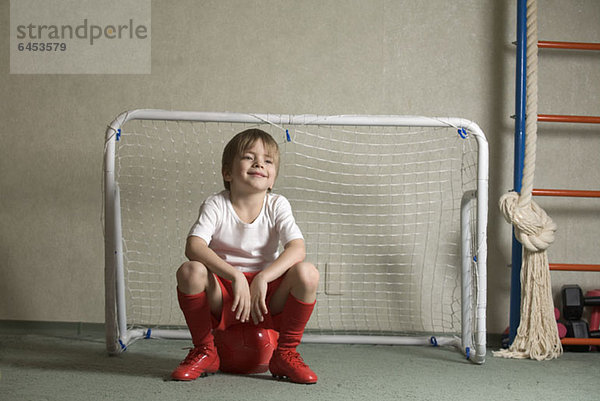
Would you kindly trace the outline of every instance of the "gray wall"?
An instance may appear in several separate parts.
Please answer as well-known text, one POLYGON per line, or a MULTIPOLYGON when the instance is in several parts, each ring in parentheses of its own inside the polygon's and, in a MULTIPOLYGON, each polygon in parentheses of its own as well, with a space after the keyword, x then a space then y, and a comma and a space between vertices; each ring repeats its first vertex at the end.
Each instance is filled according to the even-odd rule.
MULTIPOLYGON (((119 113, 132 107, 212 111, 336 114, 394 114, 460 116, 476 121, 488 135, 491 153, 490 185, 488 327, 491 332, 502 332, 508 321, 510 226, 500 217, 496 204, 499 197, 512 187, 514 88, 515 1, 488 0, 372 1, 313 0, 305 1, 152 1, 152 74, 146 75, 9 75, 8 39, 0 44, 3 57, 1 81, 2 89, 0 167, 0 319, 103 322, 103 239, 101 219, 101 194, 103 135, 106 125, 119 113)), ((597 126, 540 126, 536 187, 600 189, 600 133, 597 126)), ((540 113, 600 115, 600 54, 546 50, 540 57, 540 113)), ((550 260, 600 264, 598 201, 541 199, 542 204, 559 225, 556 244, 549 249, 550 260)), ((600 42, 600 3, 596 0, 539 0, 540 39, 600 42)), ((565 282, 582 284, 586 289, 600 288, 600 274, 552 273, 555 290, 565 282)), ((0 26, 8 38, 9 0, 0 3, 0 26)))

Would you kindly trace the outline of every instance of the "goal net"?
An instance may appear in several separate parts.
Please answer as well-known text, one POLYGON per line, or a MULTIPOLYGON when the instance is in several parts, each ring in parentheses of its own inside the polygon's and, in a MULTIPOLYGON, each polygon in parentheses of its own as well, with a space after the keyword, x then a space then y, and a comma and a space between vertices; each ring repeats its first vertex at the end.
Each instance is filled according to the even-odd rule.
POLYGON ((307 258, 321 273, 317 302, 303 341, 364 343, 455 345, 475 363, 483 363, 485 350, 487 175, 487 141, 477 125, 465 119, 388 116, 335 116, 178 112, 155 110, 135 110, 121 114, 107 127, 104 168, 107 349, 116 354, 136 339, 146 337, 189 337, 176 297, 175 272, 183 261, 186 237, 204 198, 223 189, 220 160, 224 146, 236 133, 255 126, 270 133, 280 145, 282 166, 273 191, 287 197, 306 240, 307 258))

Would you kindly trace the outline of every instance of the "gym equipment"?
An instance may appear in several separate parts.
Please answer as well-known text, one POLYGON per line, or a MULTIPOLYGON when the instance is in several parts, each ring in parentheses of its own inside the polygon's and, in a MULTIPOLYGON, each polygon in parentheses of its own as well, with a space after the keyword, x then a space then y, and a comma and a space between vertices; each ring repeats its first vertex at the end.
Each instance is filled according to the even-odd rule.
MULTIPOLYGON (((584 320, 567 320, 565 324, 567 333, 566 332, 566 337, 571 338, 580 338, 582 339, 589 338, 589 328, 588 323, 584 320)), ((578 352, 586 352, 591 350, 589 345, 565 345, 564 347, 565 351, 578 352)))
MULTIPOLYGON (((588 291, 585 297, 581 288, 577 285, 564 285, 561 290, 563 306, 563 315, 566 320, 564 324, 566 328, 566 338, 571 339, 595 339, 600 338, 600 332, 598 329, 598 325, 600 318, 600 290, 588 291), (593 306, 591 317, 592 324, 590 327, 587 321, 582 319, 584 308, 586 306, 593 306)), ((575 343, 569 342, 569 344, 564 344, 565 351, 585 352, 594 349, 588 344, 582 345, 575 343)))
POLYGON ((589 328, 588 323, 584 320, 568 320, 565 325, 567 329, 567 337, 578 338, 589 338, 589 328))
POLYGON ((218 330, 214 332, 215 342, 220 360, 220 370, 227 373, 244 374, 262 373, 267 371, 272 354, 277 346, 278 333, 273 330, 259 328, 250 323, 233 325, 225 330, 218 330))
MULTIPOLYGON (((600 330, 600 306, 594 306, 591 313, 589 325, 591 331, 596 331, 600 330)), ((586 293, 586 299, 596 298, 600 297, 600 288, 595 290, 591 290, 586 293)))
POLYGON ((560 311, 559 309, 555 307, 554 309, 555 319, 557 323, 557 327, 559 336, 559 338, 563 339, 562 338, 566 337, 567 333, 567 329, 565 325, 561 322, 560 321, 560 311))
POLYGON ((578 320, 582 318, 584 306, 591 306, 600 307, 600 296, 588 296, 584 297, 582 289, 577 285, 566 285, 562 287, 563 316, 567 320, 578 320))

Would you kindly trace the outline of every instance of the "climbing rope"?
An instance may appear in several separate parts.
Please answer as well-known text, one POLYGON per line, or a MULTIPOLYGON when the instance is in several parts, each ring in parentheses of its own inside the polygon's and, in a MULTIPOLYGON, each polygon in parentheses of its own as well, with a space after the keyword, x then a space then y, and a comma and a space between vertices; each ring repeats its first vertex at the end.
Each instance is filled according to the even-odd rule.
POLYGON ((527 0, 527 25, 526 102, 525 153, 521 193, 510 192, 502 196, 499 203, 500 209, 506 220, 514 226, 515 237, 523 246, 523 261, 521 269, 521 318, 516 337, 510 347, 493 353, 493 356, 522 359, 527 358, 539 360, 554 359, 563 353, 555 319, 549 267, 546 250, 553 242, 556 225, 541 207, 532 200, 533 182, 535 168, 537 133, 538 74, 537 47, 538 40, 537 31, 537 0, 527 0))

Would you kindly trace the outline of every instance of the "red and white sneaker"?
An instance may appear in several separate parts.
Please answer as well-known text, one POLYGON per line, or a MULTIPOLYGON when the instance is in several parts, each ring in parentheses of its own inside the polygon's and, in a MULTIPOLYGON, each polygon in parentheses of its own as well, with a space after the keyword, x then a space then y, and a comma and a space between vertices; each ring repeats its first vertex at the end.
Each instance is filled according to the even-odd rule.
POLYGON ((173 380, 188 381, 194 380, 200 377, 204 377, 208 374, 217 372, 219 368, 220 362, 217 352, 214 346, 202 346, 191 349, 186 357, 172 373, 171 376, 173 380))
POLYGON ((269 369, 273 376, 278 379, 282 379, 286 378, 295 383, 308 384, 313 384, 317 382, 317 376, 304 362, 298 352, 293 349, 276 349, 270 361, 269 369))

